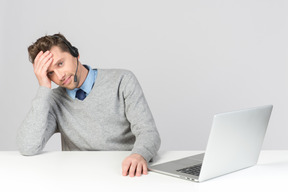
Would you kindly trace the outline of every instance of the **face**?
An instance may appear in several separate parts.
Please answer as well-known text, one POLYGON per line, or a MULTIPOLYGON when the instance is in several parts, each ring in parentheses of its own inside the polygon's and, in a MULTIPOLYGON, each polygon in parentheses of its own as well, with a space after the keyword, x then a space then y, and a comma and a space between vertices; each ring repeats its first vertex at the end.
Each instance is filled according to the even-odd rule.
POLYGON ((77 87, 78 87, 79 82, 74 82, 74 78, 77 65, 77 60, 78 58, 73 57, 70 53, 66 52, 64 52, 57 46, 53 46, 50 51, 53 55, 53 61, 51 65, 49 67, 47 73, 48 76, 51 81, 60 86, 69 89, 73 89, 77 87))

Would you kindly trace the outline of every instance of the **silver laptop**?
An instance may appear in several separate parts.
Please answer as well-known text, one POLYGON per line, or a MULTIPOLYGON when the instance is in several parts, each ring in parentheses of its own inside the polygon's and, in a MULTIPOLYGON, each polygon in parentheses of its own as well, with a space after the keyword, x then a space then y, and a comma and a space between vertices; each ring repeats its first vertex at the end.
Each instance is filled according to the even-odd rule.
POLYGON ((231 112, 218 114, 214 116, 213 122, 208 142, 205 153, 165 163, 156 165, 149 166, 149 170, 160 173, 196 182, 200 182, 226 174, 242 169, 255 165, 257 163, 260 152, 266 131, 272 110, 273 106, 268 104, 268 106, 264 106, 231 112))

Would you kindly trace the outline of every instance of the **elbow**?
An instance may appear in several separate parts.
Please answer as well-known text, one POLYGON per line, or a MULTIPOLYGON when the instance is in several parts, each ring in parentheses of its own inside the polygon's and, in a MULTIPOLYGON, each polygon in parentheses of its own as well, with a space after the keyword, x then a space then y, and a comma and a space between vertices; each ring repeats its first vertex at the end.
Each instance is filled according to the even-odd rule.
POLYGON ((19 151, 21 155, 26 156, 33 156, 38 154, 42 149, 42 145, 38 142, 33 139, 25 137, 23 137, 23 135, 18 134, 17 137, 17 141, 18 151, 19 151))
POLYGON ((33 156, 38 154, 40 150, 36 149, 38 148, 33 147, 21 146, 22 147, 18 147, 18 151, 19 151, 21 155, 26 156, 33 156))
POLYGON ((32 156, 37 155, 37 153, 30 151, 19 150, 20 154, 24 156, 32 156))
POLYGON ((35 143, 27 142, 27 141, 18 139, 17 146, 18 144, 18 151, 19 151, 21 155, 26 156, 32 156, 36 155, 42 150, 41 146, 37 145, 33 144, 35 143))

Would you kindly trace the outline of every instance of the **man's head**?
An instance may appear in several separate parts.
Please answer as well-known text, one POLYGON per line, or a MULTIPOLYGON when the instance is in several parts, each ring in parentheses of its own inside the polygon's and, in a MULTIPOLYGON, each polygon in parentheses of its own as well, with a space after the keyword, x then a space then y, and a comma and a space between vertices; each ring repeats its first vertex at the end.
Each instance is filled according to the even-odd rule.
POLYGON ((77 57, 79 56, 77 48, 72 46, 71 44, 62 34, 58 33, 58 34, 51 35, 47 35, 40 38, 34 43, 28 47, 29 58, 30 62, 34 63, 34 61, 38 53, 41 51, 45 52, 49 50, 54 46, 58 46, 63 52, 67 52, 71 54, 72 56, 77 57))
POLYGON ((69 89, 73 89, 81 86, 85 79, 87 74, 87 69, 78 61, 79 55, 77 48, 73 47, 62 34, 56 34, 51 36, 45 36, 40 38, 34 43, 28 47, 29 57, 30 60, 33 64, 35 73, 40 85, 44 82, 47 87, 51 87, 51 81, 62 87, 69 89), (79 67, 77 66, 79 62, 79 67), (50 83, 48 82, 50 79, 50 83))

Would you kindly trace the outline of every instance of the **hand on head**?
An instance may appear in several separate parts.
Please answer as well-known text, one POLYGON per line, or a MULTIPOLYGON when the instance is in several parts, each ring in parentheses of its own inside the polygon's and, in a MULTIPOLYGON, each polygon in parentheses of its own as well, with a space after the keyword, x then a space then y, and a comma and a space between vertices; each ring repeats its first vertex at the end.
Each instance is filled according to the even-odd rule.
POLYGON ((53 60, 53 55, 50 51, 46 51, 44 54, 43 51, 40 51, 37 55, 35 59, 33 64, 34 72, 38 80, 40 86, 44 86, 50 88, 51 88, 51 81, 48 76, 47 71, 50 65, 52 64, 53 60))

